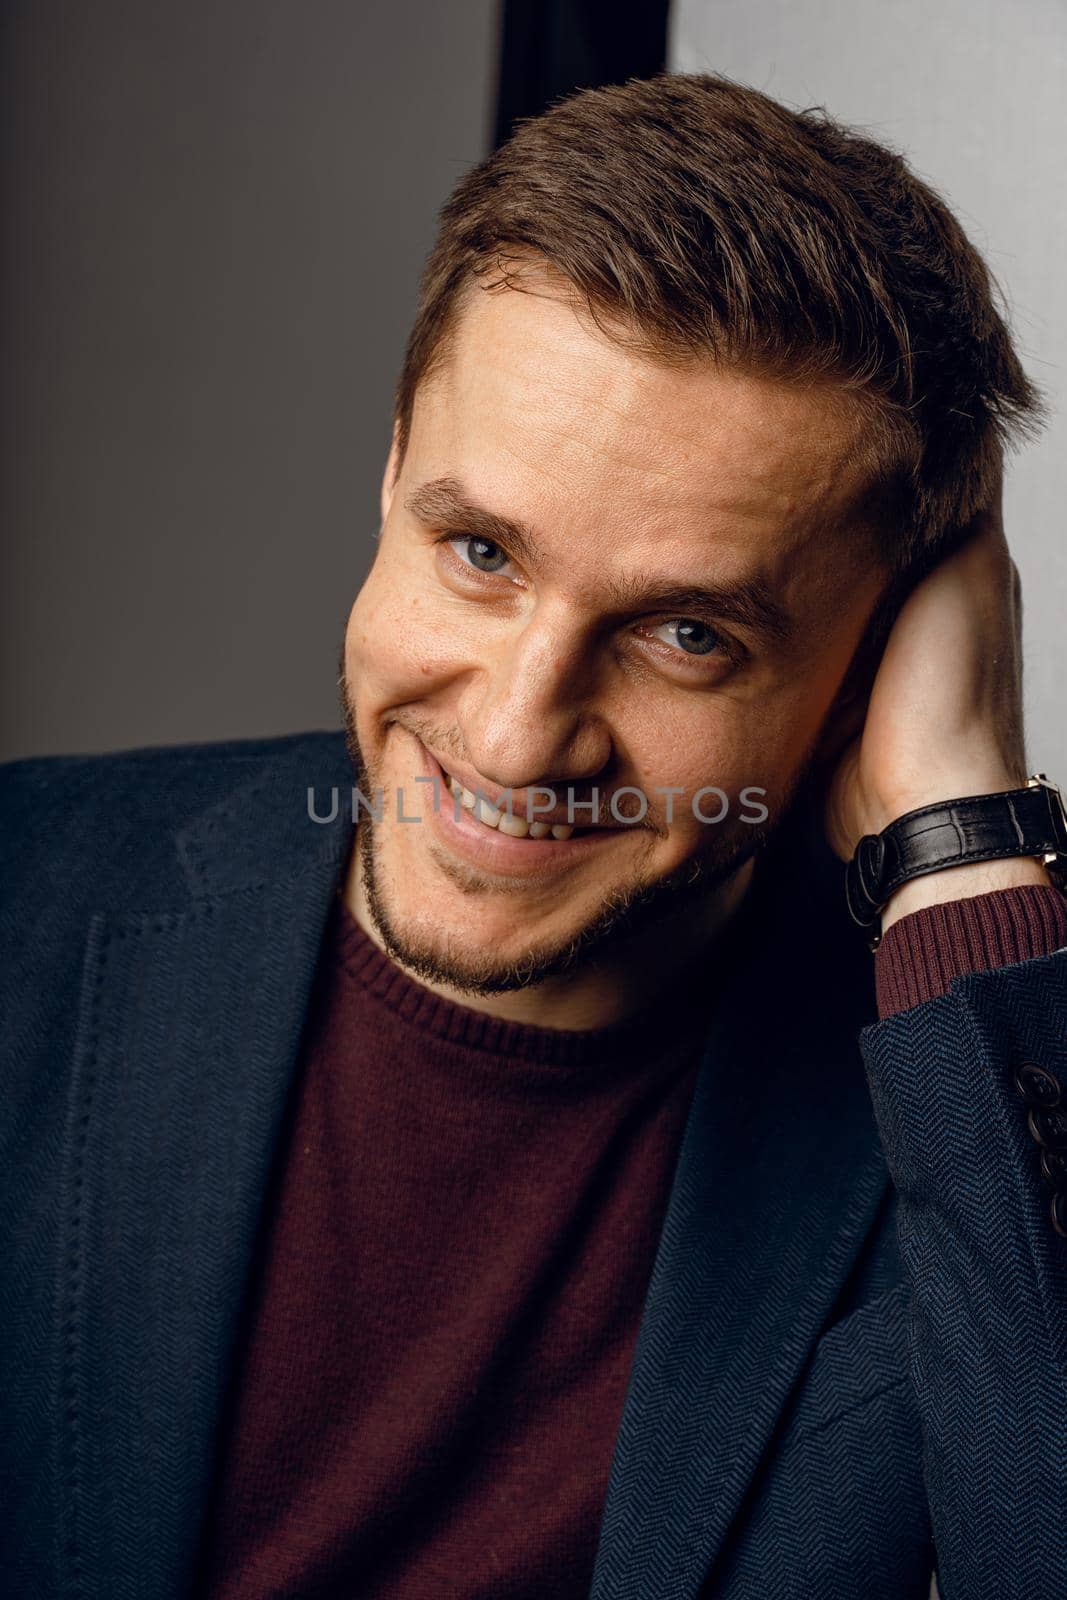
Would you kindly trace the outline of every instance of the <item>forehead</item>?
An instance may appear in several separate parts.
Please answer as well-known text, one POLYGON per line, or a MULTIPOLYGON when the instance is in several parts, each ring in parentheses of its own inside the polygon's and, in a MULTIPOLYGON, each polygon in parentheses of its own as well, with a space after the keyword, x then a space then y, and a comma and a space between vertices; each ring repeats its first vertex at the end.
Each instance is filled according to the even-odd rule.
POLYGON ((863 418, 828 385, 805 385, 699 360, 677 365, 624 347, 559 293, 475 289, 459 315, 446 358, 416 396, 409 453, 412 476, 458 478, 483 507, 535 527, 541 540, 567 547, 571 561, 583 552, 624 564, 673 555, 722 568, 741 562, 773 578, 775 571, 835 545, 867 472, 863 418))

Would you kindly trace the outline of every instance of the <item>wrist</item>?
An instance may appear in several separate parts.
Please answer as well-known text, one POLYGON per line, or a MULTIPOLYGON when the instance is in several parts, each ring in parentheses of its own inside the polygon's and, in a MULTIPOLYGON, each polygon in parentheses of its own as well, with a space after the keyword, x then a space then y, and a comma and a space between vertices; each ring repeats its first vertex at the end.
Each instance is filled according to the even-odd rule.
POLYGON ((870 825, 864 831, 879 834, 904 815, 931 805, 943 803, 959 798, 1008 792, 1026 785, 1026 774, 1022 766, 1012 770, 1001 764, 988 764, 980 767, 956 768, 934 775, 928 772, 923 780, 905 788, 895 787, 873 797, 869 809, 870 825))
POLYGON ((1015 887, 1057 887, 1057 878, 1046 869, 1049 862, 1067 860, 1067 821, 1060 792, 1043 774, 1035 774, 1022 785, 934 800, 899 815, 877 834, 862 837, 846 869, 846 901, 853 920, 868 931, 875 930, 871 948, 876 948, 883 932, 895 921, 917 910, 1015 887))

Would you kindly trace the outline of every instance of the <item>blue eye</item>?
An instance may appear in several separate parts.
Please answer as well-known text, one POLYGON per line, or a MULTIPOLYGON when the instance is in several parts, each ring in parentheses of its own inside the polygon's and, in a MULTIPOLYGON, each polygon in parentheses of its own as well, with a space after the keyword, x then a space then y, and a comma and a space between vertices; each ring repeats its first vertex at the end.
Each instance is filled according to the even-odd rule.
POLYGON ((722 644, 719 636, 706 624, 698 620, 681 618, 669 621, 653 631, 653 636, 661 638, 685 653, 693 655, 706 655, 722 644))
POLYGON ((457 546, 466 546, 466 558, 471 566, 486 573, 496 573, 507 565, 509 558, 506 552, 495 542, 476 536, 463 536, 452 541, 457 546))

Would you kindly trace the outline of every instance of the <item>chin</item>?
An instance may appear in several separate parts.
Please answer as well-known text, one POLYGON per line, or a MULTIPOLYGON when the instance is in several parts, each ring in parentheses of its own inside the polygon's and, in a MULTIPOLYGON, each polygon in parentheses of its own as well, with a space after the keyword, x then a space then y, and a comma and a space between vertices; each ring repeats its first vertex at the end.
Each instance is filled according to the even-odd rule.
POLYGON ((367 829, 360 834, 360 855, 367 908, 385 948, 392 957, 420 979, 472 994, 500 993, 525 988, 571 966, 587 925, 596 918, 595 905, 586 917, 557 890, 539 915, 521 886, 491 881, 474 873, 443 872, 435 863, 394 864, 392 851, 367 829))
POLYGON ((380 899, 368 894, 368 903, 378 934, 391 957, 426 984, 443 984, 460 993, 485 995, 516 991, 543 982, 546 977, 569 969, 574 963, 573 951, 581 942, 577 936, 563 933, 543 938, 535 948, 528 940, 515 940, 514 922, 504 931, 493 918, 485 927, 477 917, 458 932, 441 934, 442 922, 432 923, 423 916, 409 919, 394 913, 380 899))

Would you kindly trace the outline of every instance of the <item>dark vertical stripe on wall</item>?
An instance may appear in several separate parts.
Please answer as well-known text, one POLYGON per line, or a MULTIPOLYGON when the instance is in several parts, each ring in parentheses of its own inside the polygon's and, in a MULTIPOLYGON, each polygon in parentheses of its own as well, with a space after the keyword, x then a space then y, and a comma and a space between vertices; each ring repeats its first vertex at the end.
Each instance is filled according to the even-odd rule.
POLYGON ((499 145, 508 137, 517 119, 538 114, 553 100, 582 88, 622 82, 631 77, 650 77, 666 66, 669 0, 641 0, 640 4, 628 5, 619 0, 502 0, 500 58, 494 144, 499 145))

